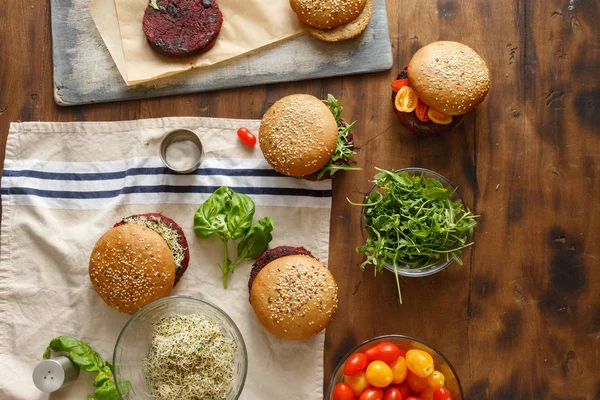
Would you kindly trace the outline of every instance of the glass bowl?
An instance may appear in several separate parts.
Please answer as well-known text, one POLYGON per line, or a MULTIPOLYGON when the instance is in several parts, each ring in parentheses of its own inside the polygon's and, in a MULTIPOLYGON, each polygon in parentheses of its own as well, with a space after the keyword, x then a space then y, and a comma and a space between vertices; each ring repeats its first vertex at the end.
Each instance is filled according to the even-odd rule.
MULTIPOLYGON (((406 173, 410 175, 421 175, 428 178, 433 178, 437 180, 446 188, 454 193, 451 198, 453 201, 460 200, 464 206, 464 202, 458 191, 451 182, 441 175, 428 169, 414 167, 396 170, 397 173, 406 173)), ((432 275, 441 271, 447 267, 455 260, 450 256, 447 260, 442 260, 436 264, 426 268, 419 269, 415 269, 400 265, 397 266, 397 274, 401 276, 410 277, 422 277, 432 275)), ((361 207, 361 217, 360 221, 363 239, 366 243, 368 232, 365 222, 365 218, 364 211, 365 207, 361 207)), ((395 272, 393 265, 385 263, 384 268, 393 273, 395 272)), ((365 204, 367 197, 378 187, 374 184, 365 197, 365 204)))
POLYGON ((234 360, 234 368, 232 386, 226 400, 235 400, 239 398, 245 383, 248 365, 247 351, 242 335, 232 319, 221 309, 210 303, 197 298, 185 296, 172 296, 157 300, 145 306, 132 316, 122 330, 116 343, 113 356, 114 378, 121 399, 128 400, 155 399, 150 394, 148 383, 144 375, 142 361, 146 357, 151 344, 151 337, 154 325, 164 318, 168 316, 197 314, 205 317, 219 326, 223 335, 232 340, 237 345, 234 360))
POLYGON ((461 384, 456 372, 446 357, 438 350, 432 346, 415 338, 402 335, 385 335, 370 339, 355 347, 344 356, 338 363, 332 375, 327 392, 326 400, 332 400, 334 387, 339 383, 343 381, 344 376, 343 371, 345 362, 353 353, 362 352, 382 342, 389 342, 395 344, 402 350, 417 349, 425 351, 431 355, 434 361, 435 369, 441 372, 445 378, 445 387, 451 392, 453 400, 462 400, 464 397, 461 384))

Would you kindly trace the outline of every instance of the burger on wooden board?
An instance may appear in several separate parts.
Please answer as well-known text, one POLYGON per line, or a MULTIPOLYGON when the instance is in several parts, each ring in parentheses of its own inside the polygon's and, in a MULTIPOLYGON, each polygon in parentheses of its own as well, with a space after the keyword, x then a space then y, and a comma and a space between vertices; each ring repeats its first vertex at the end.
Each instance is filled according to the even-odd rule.
POLYGON ((91 254, 89 264, 89 275, 93 287, 107 305, 120 312, 133 313, 152 301, 168 296, 189 265, 189 247, 182 228, 171 219, 160 214, 150 213, 129 216, 117 223, 98 240, 91 254))
POLYGON ((396 115, 411 132, 420 136, 431 136, 451 132, 462 120, 464 115, 471 111, 484 100, 490 90, 490 77, 488 68, 484 60, 471 48, 461 43, 448 41, 439 41, 420 48, 392 84, 392 100, 396 115))
POLYGON ((321 332, 329 323, 337 308, 337 285, 334 278, 326 266, 314 257, 309 251, 302 247, 280 246, 264 252, 253 265, 249 281, 250 302, 259 321, 267 331, 279 338, 289 340, 305 340, 321 332))
POLYGON ((353 38, 363 32, 369 23, 372 17, 374 6, 374 0, 290 0, 290 4, 293 10, 311 35, 318 39, 329 42, 337 42, 353 38))
POLYGON ((259 129, 259 143, 264 156, 268 163, 277 171, 285 175, 296 177, 302 177, 309 180, 318 180, 330 178, 337 172, 341 170, 355 170, 360 169, 349 165, 354 152, 352 129, 355 125, 346 123, 342 118, 342 106, 340 101, 330 94, 325 102, 313 96, 305 94, 295 94, 283 98, 277 101, 264 115, 259 129))

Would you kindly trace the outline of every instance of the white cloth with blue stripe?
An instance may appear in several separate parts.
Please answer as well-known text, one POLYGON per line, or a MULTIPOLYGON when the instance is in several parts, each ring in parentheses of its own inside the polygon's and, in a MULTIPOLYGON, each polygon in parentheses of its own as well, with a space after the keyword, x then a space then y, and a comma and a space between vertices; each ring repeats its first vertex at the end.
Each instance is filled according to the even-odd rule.
MULTIPOLYGON (((272 216, 275 224, 272 245, 304 246, 323 262, 327 263, 332 182, 311 182, 280 176, 264 161, 258 146, 249 148, 241 144, 236 135, 237 128, 244 126, 257 133, 259 121, 197 118, 189 117, 116 122, 51 123, 33 122, 11 124, 1 185, 2 217, 0 236, 0 399, 45 399, 49 396, 40 392, 33 385, 31 374, 50 339, 60 335, 70 335, 84 340, 110 360, 118 334, 129 316, 112 310, 94 292, 88 277, 88 259, 96 240, 122 217, 138 213, 161 212, 182 226, 189 241, 191 257, 189 268, 172 293, 198 296, 218 305, 233 318, 244 336, 249 356, 248 376, 241 400, 322 400, 324 333, 303 342, 282 341, 268 334, 257 321, 248 300, 247 286, 251 262, 238 266, 226 291, 222 286, 221 273, 217 266, 223 254, 217 239, 198 240, 193 234, 193 214, 202 202, 219 186, 226 185, 251 196, 257 206, 255 219, 272 216), (166 132, 177 128, 193 129, 200 137, 205 149, 205 159, 199 170, 189 175, 177 175, 164 168, 158 156, 160 140, 166 132)), ((91 374, 83 373, 75 384, 56 393, 51 399, 80 399, 93 392, 91 374)))

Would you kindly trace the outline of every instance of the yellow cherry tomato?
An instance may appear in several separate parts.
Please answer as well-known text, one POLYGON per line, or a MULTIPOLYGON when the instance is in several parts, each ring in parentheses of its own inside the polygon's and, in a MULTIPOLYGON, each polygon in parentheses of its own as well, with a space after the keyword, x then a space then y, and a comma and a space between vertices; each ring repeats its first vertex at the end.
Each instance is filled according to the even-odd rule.
POLYGON ((359 397, 362 393, 364 391, 369 387, 369 383, 367 381, 365 372, 361 372, 357 374, 350 376, 344 374, 344 383, 350 386, 356 397, 359 397))
POLYGON ((448 115, 445 114, 431 108, 428 109, 427 115, 431 121, 438 124, 445 125, 450 124, 452 121, 452 116, 448 115))
POLYGON ((394 103, 397 110, 403 112, 410 112, 414 111, 416 107, 418 102, 418 98, 416 94, 413 89, 408 86, 402 86, 396 95, 394 103))
POLYGON ((433 400, 434 398, 434 389, 430 388, 428 388, 419 394, 419 398, 422 400, 433 400))
POLYGON ((444 387, 445 382, 445 378, 443 374, 439 371, 435 370, 427 379, 430 387, 435 390, 436 389, 444 387))
POLYGON ((426 378, 434 372, 434 364, 433 359, 430 354, 424 351, 415 349, 412 349, 407 352, 406 356, 406 360, 407 368, 417 376, 422 378, 426 378))
POLYGON ((407 373, 406 382, 411 390, 413 392, 418 394, 424 391, 428 386, 427 380, 428 379, 419 377, 413 373, 409 370, 407 373))
POLYGON ((400 356, 397 360, 390 365, 393 375, 393 383, 398 384, 402 383, 405 379, 407 374, 407 370, 406 361, 404 357, 400 356))
POLYGON ((366 379, 369 384, 375 387, 380 388, 386 387, 392 383, 393 379, 393 373, 391 368, 385 362, 381 361, 372 361, 368 366, 366 370, 366 379))

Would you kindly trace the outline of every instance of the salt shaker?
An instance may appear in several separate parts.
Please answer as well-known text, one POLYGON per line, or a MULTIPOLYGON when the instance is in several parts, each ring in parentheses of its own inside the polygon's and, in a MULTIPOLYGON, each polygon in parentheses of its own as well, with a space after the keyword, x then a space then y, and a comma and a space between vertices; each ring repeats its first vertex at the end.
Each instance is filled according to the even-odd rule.
POLYGON ((78 378, 80 371, 79 367, 72 363, 68 357, 62 356, 59 356, 41 361, 35 368, 33 372, 33 381, 36 387, 43 392, 49 393, 54 392, 73 383, 78 378))

